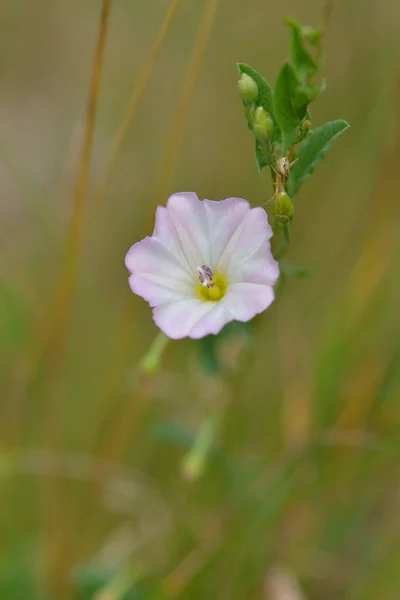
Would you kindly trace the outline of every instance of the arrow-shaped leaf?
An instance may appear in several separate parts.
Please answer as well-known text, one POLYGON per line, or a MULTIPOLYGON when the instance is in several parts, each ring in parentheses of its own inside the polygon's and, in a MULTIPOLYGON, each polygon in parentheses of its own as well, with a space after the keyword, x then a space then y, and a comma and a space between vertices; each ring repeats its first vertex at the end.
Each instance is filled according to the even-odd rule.
POLYGON ((330 147, 335 138, 348 128, 349 124, 343 120, 338 120, 329 122, 314 130, 311 135, 298 145, 296 152, 298 162, 292 167, 288 183, 288 192, 291 199, 295 196, 304 180, 311 175, 315 168, 323 159, 326 152, 330 147))
POLYGON ((301 120, 305 117, 306 105, 305 107, 304 114, 300 114, 300 112, 296 105, 300 83, 293 67, 287 62, 279 73, 276 81, 274 98, 275 114, 282 133, 283 148, 282 149, 284 155, 295 140, 297 135, 297 129, 301 124, 301 120))

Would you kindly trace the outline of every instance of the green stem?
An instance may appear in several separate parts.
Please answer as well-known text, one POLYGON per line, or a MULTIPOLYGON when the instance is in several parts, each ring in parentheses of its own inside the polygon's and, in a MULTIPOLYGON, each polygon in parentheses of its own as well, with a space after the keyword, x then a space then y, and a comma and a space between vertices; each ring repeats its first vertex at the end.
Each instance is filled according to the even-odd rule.
POLYGON ((283 238, 274 253, 274 258, 278 261, 283 258, 287 251, 289 247, 290 243, 290 234, 291 232, 290 227, 287 223, 283 228, 280 227, 279 229, 283 229, 283 238))
POLYGON ((161 357, 164 350, 169 340, 169 339, 165 334, 160 331, 153 341, 149 349, 140 361, 139 366, 140 372, 146 375, 151 375, 159 369, 161 365, 161 357))
POLYGON ((221 422, 221 415, 213 415, 204 420, 197 435, 191 450, 186 454, 183 460, 183 472, 186 478, 191 481, 196 480, 201 476, 205 468, 206 462, 214 441, 221 422))
POLYGON ((139 566, 134 567, 126 563, 120 570, 105 586, 98 591, 93 600, 121 600, 143 576, 143 569, 139 566))

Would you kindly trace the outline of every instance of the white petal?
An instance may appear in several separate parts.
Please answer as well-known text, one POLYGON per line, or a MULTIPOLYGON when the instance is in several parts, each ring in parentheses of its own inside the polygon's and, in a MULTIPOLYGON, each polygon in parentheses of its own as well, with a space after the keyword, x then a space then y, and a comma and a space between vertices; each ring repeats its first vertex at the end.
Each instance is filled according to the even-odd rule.
POLYGON ((274 292, 272 286, 253 283, 237 283, 230 286, 226 295, 220 303, 225 311, 230 314, 231 320, 235 320, 244 322, 248 321, 258 314, 267 309, 274 300, 274 292))
POLYGON ((156 239, 166 248, 169 253, 173 255, 180 264, 187 270, 188 274, 193 275, 193 264, 188 259, 183 250, 174 225, 171 215, 167 209, 167 208, 159 206, 156 211, 156 217, 154 230, 152 239, 156 239))
POLYGON ((198 265, 209 264, 210 256, 209 232, 208 223, 204 207, 204 203, 198 200, 196 194, 187 192, 172 195, 167 202, 167 210, 173 224, 181 248, 191 269, 195 270, 198 265))
MULTIPOLYGON (((173 339, 178 339, 189 336, 191 337, 191 332, 204 317, 208 313, 212 311, 216 304, 211 302, 202 302, 196 299, 186 299, 184 300, 174 301, 158 306, 153 309, 153 318, 158 327, 169 337, 173 339)), ((202 334, 207 336, 207 333, 202 334)))
POLYGON ((242 265, 238 267, 236 274, 235 279, 244 282, 265 284, 271 286, 275 285, 279 277, 279 265, 272 255, 269 241, 264 241, 256 251, 253 256, 242 265))
POLYGON ((153 307, 173 301, 178 301, 183 299, 192 297, 192 287, 187 287, 172 281, 168 278, 149 273, 147 274, 132 274, 129 278, 129 284, 133 292, 143 298, 153 307))
POLYGON ((125 259, 126 265, 132 274, 129 280, 132 291, 141 296, 153 306, 175 299, 191 297, 195 294, 194 280, 183 265, 174 256, 158 239, 148 237, 133 245, 128 252, 125 259))
POLYGON ((250 205, 246 200, 239 198, 228 198, 224 200, 218 201, 203 200, 208 223, 210 252, 210 263, 206 263, 212 268, 216 267, 223 251, 228 242, 239 226, 250 209, 250 205))
POLYGON ((203 316, 201 320, 191 329, 189 336, 194 339, 198 339, 211 334, 217 335, 226 324, 234 319, 229 311, 226 310, 226 304, 222 301, 214 303, 207 303, 213 305, 213 308, 203 316))
POLYGON ((247 212, 244 218, 228 242, 221 256, 218 267, 223 272, 227 275, 229 282, 238 282, 243 280, 243 274, 242 269, 246 262, 252 259, 256 254, 260 247, 268 241, 272 235, 272 230, 268 223, 268 218, 266 212, 260 207, 256 207, 247 212))

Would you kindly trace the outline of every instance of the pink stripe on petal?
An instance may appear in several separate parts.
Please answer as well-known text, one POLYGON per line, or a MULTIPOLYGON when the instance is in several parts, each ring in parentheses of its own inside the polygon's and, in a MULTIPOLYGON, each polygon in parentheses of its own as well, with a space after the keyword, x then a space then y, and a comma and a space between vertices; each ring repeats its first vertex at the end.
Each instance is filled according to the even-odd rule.
POLYGON ((193 263, 189 261, 183 249, 175 228, 173 220, 167 208, 159 206, 156 211, 156 216, 155 225, 153 233, 153 239, 157 239, 182 265, 190 274, 193 270, 193 263))
POLYGON ((229 281, 241 281, 241 267, 254 256, 262 244, 271 238, 273 234, 269 224, 267 214, 261 207, 256 207, 248 211, 245 217, 228 242, 221 256, 218 267, 227 274, 229 281))
POLYGON ((243 220, 250 209, 250 205, 247 200, 232 197, 219 201, 204 200, 203 202, 208 222, 210 251, 210 264, 215 268, 226 245, 243 220))
MULTIPOLYGON (((244 265, 240 265, 237 271, 237 276, 232 278, 239 280, 237 282, 242 282, 257 283, 271 286, 275 285, 279 277, 279 266, 272 255, 269 241, 265 241, 257 250, 255 253, 244 265)), ((233 273, 233 269, 231 269, 232 275, 233 273)))
POLYGON ((204 203, 198 199, 195 193, 184 192, 172 195, 168 200, 167 205, 167 209, 172 221, 183 252, 187 258, 187 262, 194 268, 198 265, 210 263, 210 249, 208 223, 204 208, 204 203))

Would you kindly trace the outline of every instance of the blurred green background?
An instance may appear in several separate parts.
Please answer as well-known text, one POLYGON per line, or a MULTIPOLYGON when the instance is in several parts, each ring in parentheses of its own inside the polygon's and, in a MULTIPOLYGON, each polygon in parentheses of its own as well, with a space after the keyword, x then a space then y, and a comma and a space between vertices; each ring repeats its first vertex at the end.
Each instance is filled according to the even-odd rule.
POLYGON ((57 305, 57 284, 65 268, 64 259, 86 118, 86 106, 101 11, 101 0, 3 0, 0 7, 0 171, 1 193, 0 246, 0 340, 1 374, 0 463, 0 598, 6 600, 128 599, 397 600, 400 596, 400 318, 399 314, 400 142, 400 5, 393 0, 335 0, 332 4, 325 44, 327 90, 313 107, 313 125, 344 117, 352 126, 336 143, 298 196, 292 242, 287 260, 310 271, 307 278, 286 278, 272 307, 254 320, 250 331, 236 328, 213 344, 185 340, 168 344, 159 370, 151 377, 137 376, 137 365, 157 334, 146 302, 130 293, 123 258, 130 245, 152 231, 156 204, 165 204, 169 192, 189 190, 213 200, 238 195, 258 206, 273 193, 268 173, 258 174, 237 88, 236 61, 251 63, 272 84, 289 51, 289 33, 283 22, 288 14, 311 26, 321 26, 326 5, 316 0, 218 0, 175 0, 176 10, 125 141, 105 183, 111 150, 125 110, 170 4, 169 0, 112 1, 83 234, 70 300, 57 305), (211 419, 221 419, 213 446, 201 471, 188 475, 187 458, 200 429, 211 419), (211 34, 192 71, 187 70, 206 9, 211 34))

